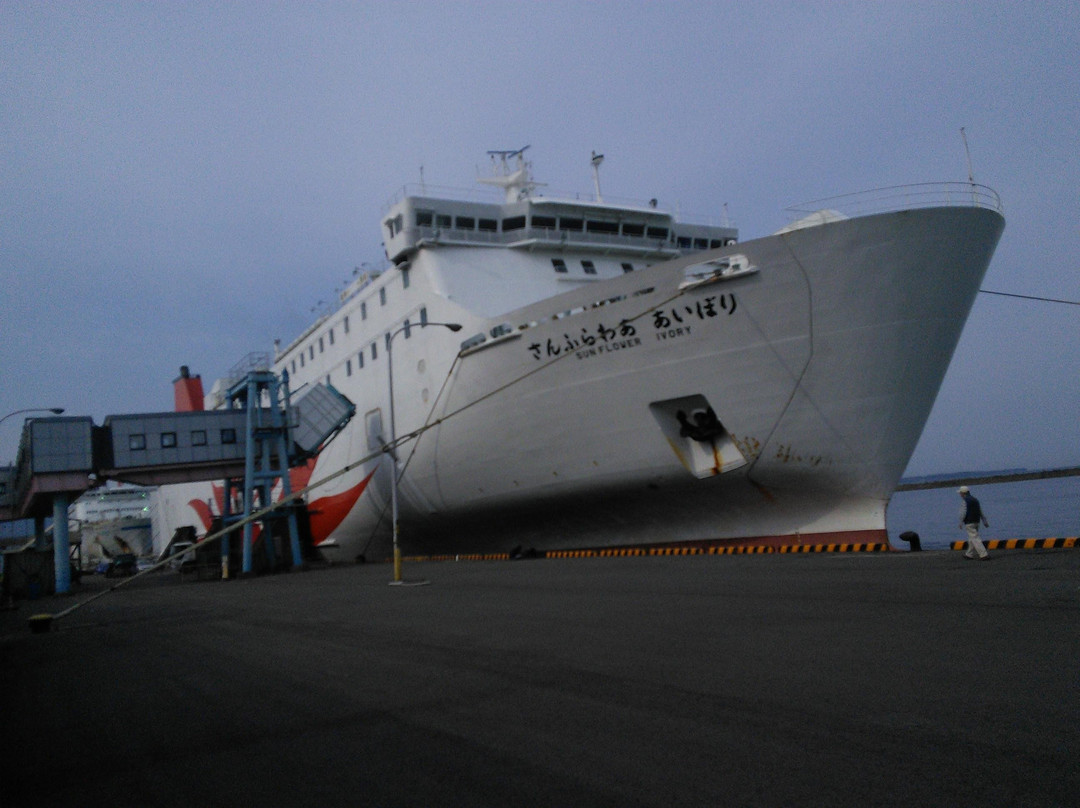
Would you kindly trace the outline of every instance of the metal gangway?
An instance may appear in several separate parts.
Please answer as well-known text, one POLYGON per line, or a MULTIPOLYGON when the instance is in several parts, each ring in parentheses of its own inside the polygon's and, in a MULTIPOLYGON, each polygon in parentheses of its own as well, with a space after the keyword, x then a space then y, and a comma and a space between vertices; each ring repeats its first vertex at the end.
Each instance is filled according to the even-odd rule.
MULTIPOLYGON (((210 410, 111 415, 98 427, 89 416, 34 417, 24 421, 16 464, 0 468, 0 520, 34 519, 40 547, 44 547, 44 519, 52 516, 56 593, 69 592, 71 582, 67 509, 85 491, 111 480, 153 486, 202 481, 225 481, 227 503, 233 490, 243 492, 243 514, 230 513, 224 518, 238 521, 252 513, 256 496, 264 509, 270 502, 271 490, 278 479, 288 492, 288 469, 303 464, 332 440, 355 415, 355 404, 327 383, 304 386, 293 401, 286 372, 273 374, 268 358, 250 363, 240 378, 233 378, 225 408, 210 410)), ((295 510, 285 509, 294 567, 301 564, 295 510)), ((244 525, 243 572, 251 572, 251 520, 244 525)), ((228 558, 228 544, 223 545, 223 557, 228 558)), ((263 526, 269 538, 268 522, 263 526)))

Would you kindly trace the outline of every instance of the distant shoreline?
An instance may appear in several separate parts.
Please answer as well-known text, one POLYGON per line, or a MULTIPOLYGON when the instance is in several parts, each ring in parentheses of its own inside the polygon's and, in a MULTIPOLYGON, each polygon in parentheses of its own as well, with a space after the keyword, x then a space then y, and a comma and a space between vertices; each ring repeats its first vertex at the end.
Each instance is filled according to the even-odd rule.
POLYGON ((980 485, 1057 478, 1075 476, 1080 476, 1080 467, 1063 468, 1035 471, 1024 469, 972 472, 962 472, 919 476, 902 479, 895 490, 900 491, 920 490, 946 487, 956 484, 980 485))

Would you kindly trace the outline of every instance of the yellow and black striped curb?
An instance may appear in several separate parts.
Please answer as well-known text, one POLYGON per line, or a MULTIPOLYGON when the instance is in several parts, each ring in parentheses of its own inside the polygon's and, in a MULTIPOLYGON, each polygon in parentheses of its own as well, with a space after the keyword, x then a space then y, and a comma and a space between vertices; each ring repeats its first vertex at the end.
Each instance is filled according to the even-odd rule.
MULTIPOLYGON (((1067 538, 1019 539, 1004 539, 984 540, 983 544, 988 550, 1009 549, 1039 549, 1072 548, 1080 546, 1080 537, 1068 537, 1067 538)), ((950 550, 964 550, 967 546, 967 540, 962 541, 955 541, 950 544, 950 550)))
MULTIPOLYGON (((769 546, 764 545, 750 546, 721 546, 699 547, 695 546, 645 547, 542 551, 536 553, 535 558, 559 559, 605 557, 719 555, 748 554, 777 554, 839 552, 886 552, 894 549, 884 543, 865 543, 861 544, 816 544, 769 546)), ((487 554, 452 554, 428 556, 410 556, 402 559, 406 562, 435 561, 485 561, 508 560, 512 557, 507 553, 487 554)))
POLYGON ((748 546, 673 547, 623 548, 585 550, 546 551, 546 558, 566 558, 632 556, 706 555, 759 554, 792 553, 844 552, 879 552, 891 550, 888 544, 880 543, 869 543, 867 544, 829 544, 768 546, 764 545, 748 546))

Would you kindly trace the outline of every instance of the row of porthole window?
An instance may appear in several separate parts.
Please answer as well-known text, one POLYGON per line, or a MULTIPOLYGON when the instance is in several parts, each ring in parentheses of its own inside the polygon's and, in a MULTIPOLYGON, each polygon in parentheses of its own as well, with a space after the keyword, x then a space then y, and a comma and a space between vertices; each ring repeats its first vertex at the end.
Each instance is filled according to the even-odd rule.
MULTIPOLYGON (((380 306, 385 306, 387 301, 386 286, 379 288, 379 300, 380 306)), ((402 269, 401 274, 404 289, 409 288, 409 269, 402 269)), ((331 346, 335 344, 334 327, 332 326, 326 333, 325 338, 331 346)), ((315 349, 316 345, 314 342, 307 346, 307 359, 313 361, 315 357, 315 349)), ((360 312, 361 320, 367 320, 367 301, 360 301, 360 312)), ((317 340, 318 350, 320 354, 324 352, 326 345, 324 341, 324 336, 319 336, 317 340)), ((345 315, 342 321, 343 332, 349 334, 349 316, 345 315)), ((305 366, 305 352, 302 348, 298 356, 300 369, 305 366)), ((291 364, 291 373, 295 374, 297 370, 297 359, 292 359, 291 364)))
MULTIPOLYGON (((555 273, 567 274, 569 270, 565 260, 558 258, 551 259, 555 273)), ((597 271, 594 262, 590 260, 581 260, 580 262, 583 272, 588 275, 596 275, 597 271)), ((624 273, 628 273, 634 270, 633 264, 628 262, 622 262, 621 267, 624 273)))
MULTIPOLYGON (((128 448, 132 451, 147 450, 147 437, 145 433, 133 433, 128 436, 128 448)), ((177 448, 177 432, 162 432, 159 436, 160 448, 166 449, 171 448, 177 448)), ((190 434, 192 447, 208 446, 207 430, 192 430, 190 434)), ((224 428, 220 430, 220 444, 225 445, 235 444, 237 440, 237 434, 235 428, 224 428)))
MULTIPOLYGON (((369 347, 356 353, 356 369, 360 371, 365 365, 365 353, 370 349, 370 357, 372 361, 378 360, 378 341, 373 341, 369 347)), ((426 325, 428 321, 426 307, 421 307, 419 311, 419 327, 426 325)), ((403 324, 404 328, 403 334, 405 339, 409 339, 411 335, 411 323, 407 317, 403 324)), ((346 376, 351 378, 353 371, 353 361, 350 357, 345 363, 346 376)), ((384 334, 384 342, 388 346, 391 338, 390 331, 384 334)), ((326 380, 327 385, 331 383, 331 378, 328 374, 326 380)))

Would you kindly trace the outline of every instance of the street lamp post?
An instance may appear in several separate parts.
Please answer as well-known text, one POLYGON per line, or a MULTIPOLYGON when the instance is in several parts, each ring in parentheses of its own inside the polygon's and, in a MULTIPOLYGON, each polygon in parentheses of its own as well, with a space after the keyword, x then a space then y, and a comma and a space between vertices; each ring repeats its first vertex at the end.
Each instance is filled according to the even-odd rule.
POLYGON ((398 585, 402 582, 400 546, 399 542, 398 503, 397 485, 399 473, 396 440, 396 431, 392 358, 392 340, 400 333, 414 327, 421 328, 432 326, 444 327, 453 332, 461 330, 462 326, 456 323, 447 323, 426 321, 415 325, 406 323, 391 333, 387 340, 387 348, 389 383, 390 424, 391 432, 389 451, 392 463, 391 472, 392 519, 393 541, 393 583, 398 585))

